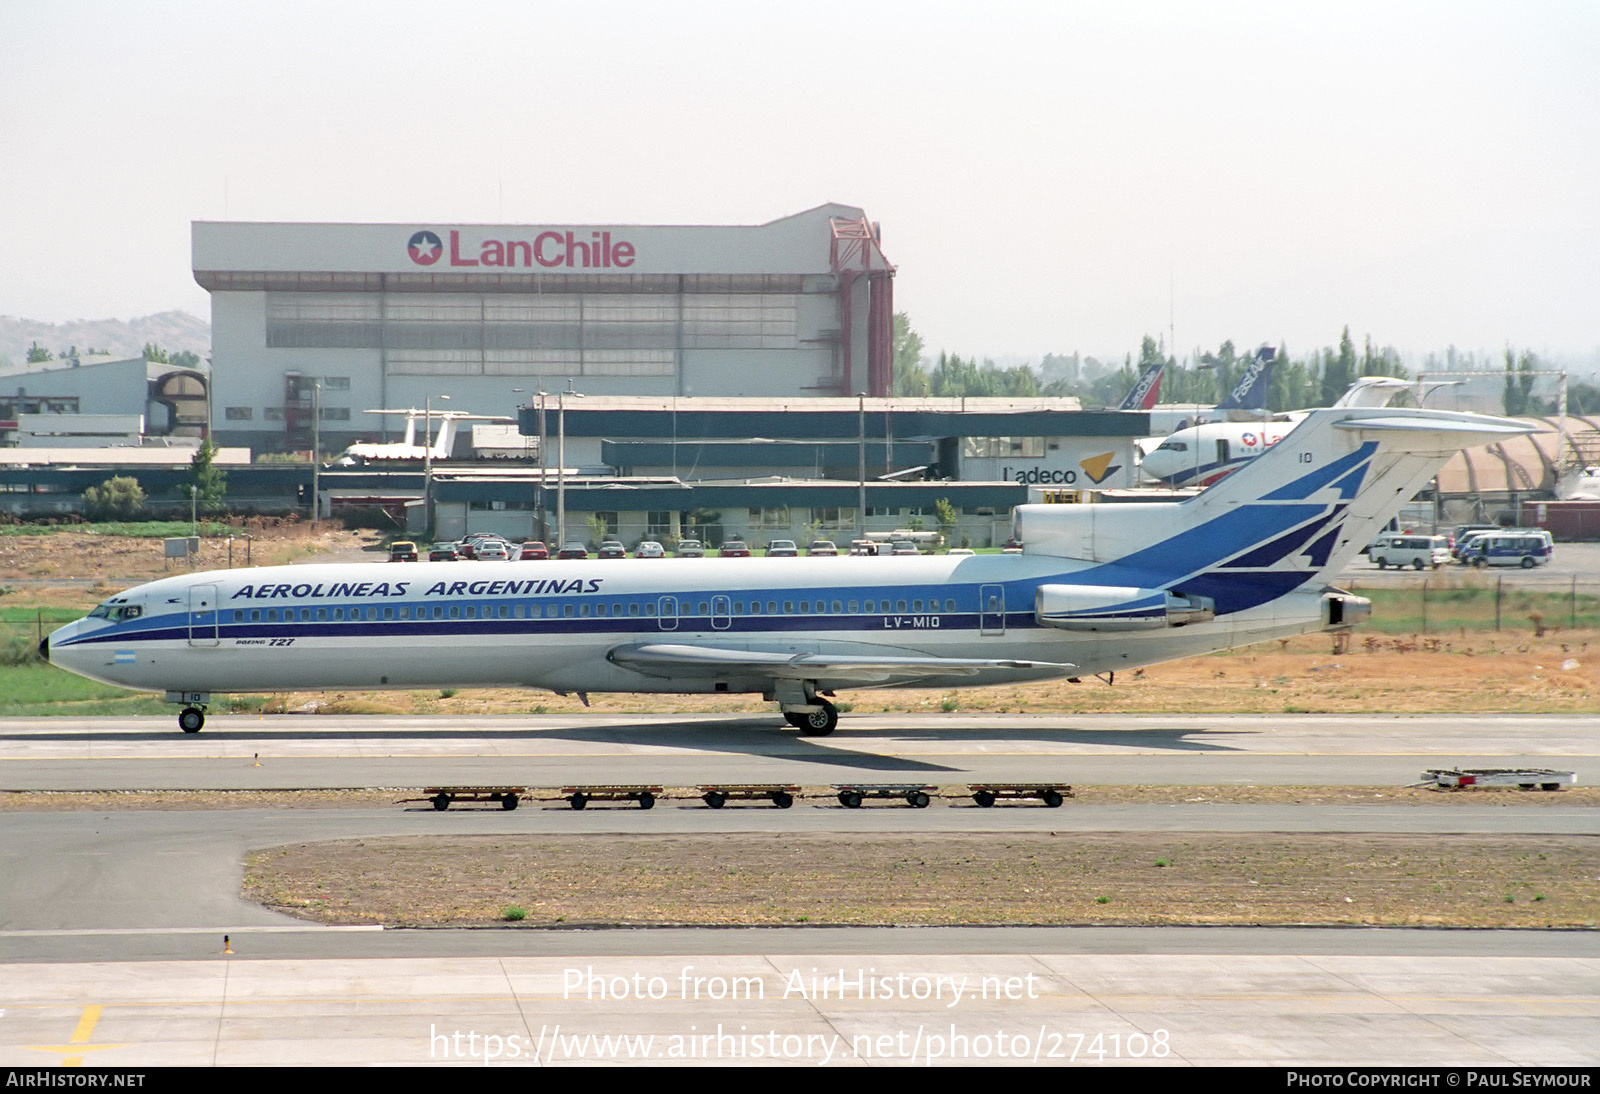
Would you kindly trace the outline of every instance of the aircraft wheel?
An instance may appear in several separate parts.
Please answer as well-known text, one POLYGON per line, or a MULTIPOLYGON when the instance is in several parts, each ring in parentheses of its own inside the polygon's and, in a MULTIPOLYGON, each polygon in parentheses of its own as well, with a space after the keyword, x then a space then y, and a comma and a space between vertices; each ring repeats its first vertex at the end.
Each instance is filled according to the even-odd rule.
POLYGON ((802 713, 794 712, 783 712, 783 716, 790 725, 796 728, 804 728, 806 715, 802 713))
POLYGON ((838 711, 836 705, 824 699, 820 699, 821 710, 809 712, 800 715, 802 721, 798 723, 803 736, 826 736, 833 732, 838 722, 838 711))
POLYGON ((204 713, 201 709, 194 707, 188 707, 181 712, 178 718, 179 726, 183 732, 192 734, 197 733, 202 729, 205 721, 204 713))
POLYGON ((448 794, 440 792, 432 800, 433 808, 437 811, 446 811, 451 803, 451 798, 448 794))

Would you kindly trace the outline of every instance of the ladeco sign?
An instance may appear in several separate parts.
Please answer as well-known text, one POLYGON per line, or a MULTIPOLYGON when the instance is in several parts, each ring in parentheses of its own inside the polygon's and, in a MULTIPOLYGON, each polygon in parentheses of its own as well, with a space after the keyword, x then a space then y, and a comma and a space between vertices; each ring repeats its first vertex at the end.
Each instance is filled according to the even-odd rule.
MULTIPOLYGON (((460 230, 448 230, 448 245, 432 230, 419 230, 410 237, 406 248, 411 259, 418 266, 432 266, 444 259, 450 268, 491 267, 524 267, 605 269, 630 267, 635 261, 635 248, 631 242, 613 240, 610 231, 593 230, 587 239, 580 239, 578 232, 545 230, 531 239, 484 239, 478 245, 476 254, 464 253, 460 230)), ((471 242, 464 246, 471 252, 471 242)))

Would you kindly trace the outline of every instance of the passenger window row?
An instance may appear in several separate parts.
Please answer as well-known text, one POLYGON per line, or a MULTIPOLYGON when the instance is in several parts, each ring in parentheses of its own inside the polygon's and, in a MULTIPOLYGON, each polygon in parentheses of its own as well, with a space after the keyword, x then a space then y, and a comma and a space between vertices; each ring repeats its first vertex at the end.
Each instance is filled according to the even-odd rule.
MULTIPOLYGON (((450 604, 353 607, 252 608, 222 611, 221 623, 288 622, 327 622, 528 619, 553 618, 649 618, 657 616, 657 599, 641 602, 568 602, 560 604, 450 604)), ((957 610, 955 599, 937 600, 912 599, 849 601, 834 599, 767 601, 724 600, 721 605, 705 600, 678 600, 675 611, 669 603, 663 611, 684 619, 715 614, 748 615, 839 615, 940 612, 953 613, 957 610)))

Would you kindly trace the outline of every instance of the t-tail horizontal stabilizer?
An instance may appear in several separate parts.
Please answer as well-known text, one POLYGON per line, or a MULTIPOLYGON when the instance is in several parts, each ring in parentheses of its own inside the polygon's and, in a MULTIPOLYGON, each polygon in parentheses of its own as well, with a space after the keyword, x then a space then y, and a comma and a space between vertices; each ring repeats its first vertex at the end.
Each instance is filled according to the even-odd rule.
MULTIPOLYGON (((1283 591, 1338 572, 1428 482, 1455 451, 1529 432, 1531 427, 1515 420, 1444 411, 1346 408, 1315 411, 1266 453, 1195 497, 1180 502, 1137 504, 1031 505, 1017 507, 1014 532, 1026 552, 1101 564, 1072 576, 1076 582, 1144 591, 1144 605, 1135 596, 1122 603, 1127 611, 1143 606, 1171 625, 1173 610, 1183 614, 1203 607, 1203 599, 1214 599, 1219 616, 1246 601, 1263 602, 1274 588, 1283 591), (1154 598, 1157 591, 1202 599, 1200 604, 1178 604, 1154 598), (1219 595, 1217 588, 1254 582, 1250 595, 1219 595)), ((1093 604, 1054 614, 1059 622, 1095 615, 1093 604)))

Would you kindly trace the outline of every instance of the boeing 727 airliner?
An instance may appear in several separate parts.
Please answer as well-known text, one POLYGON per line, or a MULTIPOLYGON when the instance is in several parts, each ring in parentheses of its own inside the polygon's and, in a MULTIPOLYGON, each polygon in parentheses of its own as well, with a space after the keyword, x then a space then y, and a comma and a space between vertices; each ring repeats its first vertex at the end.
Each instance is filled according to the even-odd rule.
POLYGON ((1369 602, 1327 584, 1458 449, 1529 431, 1521 422, 1462 413, 1357 408, 1314 411, 1267 453, 1200 495, 1179 502, 1019 506, 1013 519, 1022 554, 908 557, 288 566, 185 574, 134 587, 50 635, 41 648, 53 664, 122 687, 167 692, 187 733, 200 730, 211 695, 226 692, 513 685, 563 692, 759 693, 778 703, 787 720, 809 735, 827 735, 838 721, 833 692, 856 687, 984 685, 1097 674, 1358 622, 1369 615, 1369 602))

